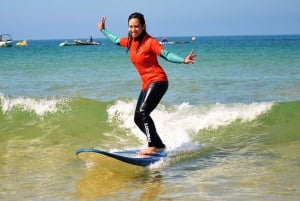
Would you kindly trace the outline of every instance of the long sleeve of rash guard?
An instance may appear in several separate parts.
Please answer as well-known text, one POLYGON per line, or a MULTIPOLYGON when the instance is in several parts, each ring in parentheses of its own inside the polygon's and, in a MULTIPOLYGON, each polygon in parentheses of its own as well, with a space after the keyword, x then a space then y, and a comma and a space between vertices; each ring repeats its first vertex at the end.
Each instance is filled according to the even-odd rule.
POLYGON ((115 44, 119 44, 120 42, 120 38, 116 36, 109 31, 105 29, 102 29, 101 31, 104 35, 104 36, 110 40, 115 44))
POLYGON ((161 57, 165 59, 170 62, 177 63, 184 63, 184 61, 185 59, 173 53, 169 52, 169 51, 164 49, 163 51, 162 49, 161 56, 161 57))

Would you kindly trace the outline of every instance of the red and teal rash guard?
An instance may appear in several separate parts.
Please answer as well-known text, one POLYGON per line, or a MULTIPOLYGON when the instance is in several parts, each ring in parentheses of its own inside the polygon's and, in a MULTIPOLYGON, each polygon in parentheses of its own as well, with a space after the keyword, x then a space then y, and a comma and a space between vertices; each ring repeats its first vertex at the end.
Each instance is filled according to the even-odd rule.
MULTIPOLYGON (((132 39, 131 45, 129 51, 131 63, 134 65, 140 76, 142 81, 142 90, 148 89, 149 84, 153 82, 164 81, 168 81, 167 76, 163 69, 159 64, 157 58, 160 54, 163 49, 162 45, 148 34, 145 34, 141 42, 132 39)), ((120 46, 127 47, 128 37, 120 38, 120 46)))
MULTIPOLYGON (((184 59, 164 49, 164 47, 154 38, 146 33, 141 41, 136 40, 132 40, 131 43, 130 50, 129 48, 130 59, 132 63, 138 72, 141 78, 142 84, 141 88, 144 90, 148 88, 149 84, 153 82, 166 81, 168 80, 167 76, 165 72, 158 62, 157 56, 161 56, 167 60, 171 62, 178 63, 183 63, 184 59)), ((128 37, 119 38, 115 36, 107 30, 103 28, 102 32, 106 37, 116 44, 118 44, 123 47, 127 47, 128 37)))

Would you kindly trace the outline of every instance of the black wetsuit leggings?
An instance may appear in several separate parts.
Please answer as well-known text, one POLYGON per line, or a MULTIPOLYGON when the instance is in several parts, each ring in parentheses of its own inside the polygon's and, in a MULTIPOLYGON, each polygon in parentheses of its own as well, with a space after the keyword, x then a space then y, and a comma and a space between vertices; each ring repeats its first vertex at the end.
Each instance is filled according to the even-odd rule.
POLYGON ((168 82, 166 81, 162 81, 164 82, 154 82, 150 84, 148 88, 140 93, 137 103, 135 113, 134 120, 136 124, 145 135, 146 135, 149 147, 164 148, 165 148, 165 146, 159 136, 156 130, 155 125, 151 117, 150 118, 150 113, 154 110, 167 90, 168 86, 168 82))

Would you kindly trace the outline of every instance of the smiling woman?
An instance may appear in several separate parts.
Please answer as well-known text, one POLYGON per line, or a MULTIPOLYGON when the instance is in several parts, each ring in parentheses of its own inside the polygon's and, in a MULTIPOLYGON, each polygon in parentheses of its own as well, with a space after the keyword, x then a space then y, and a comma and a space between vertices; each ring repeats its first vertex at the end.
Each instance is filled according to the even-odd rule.
POLYGON ((183 58, 168 51, 154 38, 147 33, 145 20, 143 14, 136 12, 130 15, 128 19, 128 37, 119 38, 104 28, 106 19, 104 16, 98 25, 98 29, 109 39, 116 44, 127 48, 127 52, 129 52, 131 61, 138 72, 142 81, 141 91, 136 106, 134 120, 139 129, 146 135, 148 143, 148 148, 140 151, 140 155, 152 155, 163 151, 166 147, 157 133, 156 128, 150 114, 156 107, 166 92, 168 87, 168 79, 164 70, 158 62, 157 56, 160 56, 168 61, 175 63, 194 64, 194 59, 197 55, 193 53, 193 49, 187 57, 183 58))

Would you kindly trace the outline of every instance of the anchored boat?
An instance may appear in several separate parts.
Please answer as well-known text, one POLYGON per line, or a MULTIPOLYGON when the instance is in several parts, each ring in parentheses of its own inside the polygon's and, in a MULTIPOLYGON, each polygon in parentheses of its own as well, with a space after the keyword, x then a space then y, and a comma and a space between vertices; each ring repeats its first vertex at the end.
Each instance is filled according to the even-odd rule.
POLYGON ((12 45, 12 38, 10 34, 3 34, 1 35, 0 36, 0 47, 11 47, 12 45))

